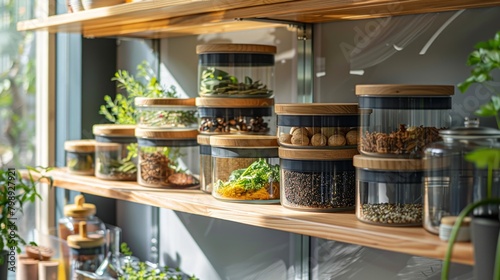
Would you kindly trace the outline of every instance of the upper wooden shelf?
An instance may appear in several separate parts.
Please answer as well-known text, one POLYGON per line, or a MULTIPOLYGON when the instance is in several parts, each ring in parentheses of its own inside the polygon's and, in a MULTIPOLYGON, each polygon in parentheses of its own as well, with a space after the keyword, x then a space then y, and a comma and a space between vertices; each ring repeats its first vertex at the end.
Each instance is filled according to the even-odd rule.
POLYGON ((128 3, 78 12, 57 15, 19 22, 17 26, 18 31, 37 30, 46 30, 53 33, 60 32, 71 32, 80 33, 86 37, 106 37, 117 36, 147 38, 161 38, 199 34, 225 32, 267 27, 279 26, 283 24, 266 21, 259 21, 259 19, 270 19, 294 22, 314 23, 344 20, 364 19, 400 15, 448 11, 500 5, 500 0, 380 0, 234 0, 230 1, 216 0, 144 0, 146 1, 128 3))
MULTIPOLYGON (((47 174, 53 177, 55 186, 67 189, 100 196, 134 202, 208 217, 222 219, 244 224, 284 231, 364 246, 425 257, 443 259, 446 251, 447 242, 442 241, 435 235, 429 233, 420 227, 388 227, 366 224, 357 220, 353 212, 326 213, 304 212, 287 209, 279 205, 232 203, 217 200, 210 195, 198 190, 172 190, 141 187, 135 182, 108 181, 99 179, 93 176, 80 176, 69 174, 63 169, 56 169, 47 174)), ((453 261, 459 263, 473 265, 473 260, 472 246, 468 243, 456 243, 454 248, 453 261)))

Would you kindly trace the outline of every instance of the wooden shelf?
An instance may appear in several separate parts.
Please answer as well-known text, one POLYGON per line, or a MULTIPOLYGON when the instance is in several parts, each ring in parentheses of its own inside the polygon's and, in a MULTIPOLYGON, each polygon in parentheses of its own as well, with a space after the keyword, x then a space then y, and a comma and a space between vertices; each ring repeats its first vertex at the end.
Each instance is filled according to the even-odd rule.
POLYGON ((32 30, 46 30, 50 32, 75 32, 87 37, 119 36, 149 38, 161 38, 208 33, 224 32, 284 25, 278 23, 253 21, 255 19, 270 19, 309 23, 362 19, 412 14, 450 11, 463 9, 496 6, 500 5, 500 0, 443 0, 439 1, 431 0, 330 0, 234 0, 230 1, 214 0, 171 0, 167 1, 148 0, 140 2, 135 2, 77 12, 18 22, 17 29, 21 31, 32 30), (240 21, 235 19, 245 19, 240 21))
MULTIPOLYGON (((194 214, 231 221, 244 224, 300 234, 380 249, 419 256, 432 258, 443 259, 446 250, 447 242, 442 241, 435 235, 426 232, 423 228, 415 227, 385 227, 366 224, 357 220, 353 212, 329 213, 304 212, 287 209, 278 204, 271 205, 235 203, 220 201, 199 190, 175 190, 157 189, 141 187, 135 182, 108 181, 99 179, 93 176, 80 176, 69 174, 63 169, 56 169, 47 174, 53 177, 55 186, 67 189, 100 196, 128 201, 194 214)), ((454 248, 453 261, 459 263, 473 265, 472 246, 468 243, 457 243, 454 248)))

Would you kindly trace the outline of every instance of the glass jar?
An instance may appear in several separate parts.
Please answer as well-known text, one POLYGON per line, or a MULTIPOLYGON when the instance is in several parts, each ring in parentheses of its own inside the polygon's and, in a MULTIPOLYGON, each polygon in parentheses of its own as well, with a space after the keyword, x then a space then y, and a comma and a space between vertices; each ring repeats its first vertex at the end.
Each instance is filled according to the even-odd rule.
POLYGON ((198 56, 198 88, 199 96, 204 97, 269 97, 273 95, 274 81, 274 55, 276 52, 276 46, 245 44, 209 44, 205 45, 198 45, 196 49, 198 56))
POLYGON ((314 148, 318 149, 333 148, 350 148, 357 147, 358 141, 358 130, 359 120, 358 105, 354 103, 313 103, 311 104, 275 104, 275 111, 277 118, 278 131, 277 132, 279 145, 284 147, 297 148, 314 148))
MULTIPOLYGON (((424 157, 425 168, 424 209, 424 228, 431 233, 438 234, 442 218, 449 216, 457 216, 466 206, 472 202, 486 197, 486 187, 480 187, 486 177, 486 168, 476 168, 473 162, 467 159, 467 155, 479 149, 497 147, 500 136, 500 131, 492 128, 478 127, 477 123, 466 122, 465 126, 439 131, 443 140, 429 145, 425 150, 424 157)), ((498 212, 498 205, 494 208, 488 207, 475 208, 474 215, 481 215, 484 210, 498 212)), ((495 197, 500 197, 499 188, 493 188, 495 197)), ((496 180, 500 182, 500 175, 496 175, 496 180)), ((500 174, 500 170, 495 173, 500 174)))
POLYGON ((280 182, 278 148, 277 140, 277 136, 251 135, 218 135, 210 137, 210 143, 212 150, 212 167, 213 171, 212 175, 213 189, 212 195, 216 198, 225 201, 259 203, 278 203, 280 198, 280 193, 279 186, 280 182))
POLYGON ((198 124, 197 111, 195 103, 195 98, 157 98, 137 97, 134 99, 137 115, 137 126, 141 128, 162 129, 172 129, 179 130, 184 129, 189 130, 196 129, 198 124))
POLYGON ((94 169, 95 147, 95 140, 68 140, 70 141, 65 141, 64 146, 66 153, 66 164, 68 173, 79 175, 94 175, 95 170, 94 169))
POLYGON ((135 125, 104 124, 102 125, 93 125, 93 131, 96 142, 95 155, 96 161, 95 176, 101 179, 114 180, 135 181, 137 178, 137 142, 135 135, 135 125))
POLYGON ((71 279, 80 279, 76 270, 92 272, 95 272, 104 260, 105 250, 105 240, 103 235, 90 234, 87 230, 87 226, 86 222, 81 222, 78 224, 79 230, 78 234, 68 236, 67 243, 71 250, 71 267, 72 275, 71 279))
POLYGON ((356 168, 356 215, 357 219, 363 222, 377 225, 390 226, 422 226, 423 203, 422 199, 423 177, 423 164, 421 159, 406 159, 370 157, 362 155, 356 155, 353 159, 353 164, 356 168))
POLYGON ((201 134, 197 136, 197 141, 199 145, 200 161, 200 189, 205 192, 211 194, 213 189, 212 188, 212 159, 210 141, 210 135, 203 135, 201 134))
POLYGON ((425 145, 441 140, 438 131, 448 128, 451 122, 449 114, 451 107, 451 96, 454 92, 454 86, 422 85, 356 85, 356 94, 359 98, 359 104, 361 116, 360 127, 360 140, 359 147, 360 153, 372 156, 389 157, 422 158, 425 145))
POLYGON ((315 150, 301 149, 295 149, 280 147, 279 152, 281 172, 281 181, 280 185, 281 189, 281 203, 284 207, 296 210, 326 212, 335 212, 355 209, 355 169, 352 162, 353 158, 358 152, 356 148, 337 150, 333 150, 319 149, 315 150))
POLYGON ((196 105, 198 106, 199 118, 199 132, 205 134, 273 134, 271 129, 275 127, 273 120, 273 114, 274 98, 243 98, 235 99, 213 98, 196 98, 196 105))
POLYGON ((104 224, 96 215, 96 208, 94 204, 86 203, 84 196, 80 194, 74 197, 74 204, 68 204, 64 206, 64 217, 60 218, 58 222, 58 234, 60 239, 67 240, 68 235, 79 234, 79 230, 78 225, 81 222, 86 222, 86 228, 88 232, 104 235, 106 229, 104 224))
POLYGON ((197 174, 198 170, 199 155, 196 138, 198 134, 197 130, 187 130, 175 131, 157 130, 137 128, 135 133, 138 143, 138 172, 137 181, 141 186, 161 188, 199 188, 199 180, 193 174, 197 174))

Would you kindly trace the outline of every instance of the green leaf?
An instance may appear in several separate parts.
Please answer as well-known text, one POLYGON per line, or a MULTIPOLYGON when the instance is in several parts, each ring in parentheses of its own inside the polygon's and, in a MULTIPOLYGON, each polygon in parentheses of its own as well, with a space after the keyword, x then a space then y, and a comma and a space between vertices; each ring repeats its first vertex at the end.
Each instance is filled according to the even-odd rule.
POLYGON ((497 115, 497 111, 494 107, 494 105, 490 102, 488 103, 483 105, 477 110, 475 112, 476 115, 482 117, 490 117, 495 116, 497 115))
POLYGON ((479 148, 470 153, 466 154, 465 159, 470 162, 472 162, 479 168, 485 168, 490 167, 494 169, 500 169, 500 148, 479 148))

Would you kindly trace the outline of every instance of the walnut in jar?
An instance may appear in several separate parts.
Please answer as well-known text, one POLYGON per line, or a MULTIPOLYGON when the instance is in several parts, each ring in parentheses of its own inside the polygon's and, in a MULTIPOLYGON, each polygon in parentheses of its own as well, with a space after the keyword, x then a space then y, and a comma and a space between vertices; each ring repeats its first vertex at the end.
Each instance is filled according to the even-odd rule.
POLYGON ((290 134, 283 133, 279 135, 279 141, 280 143, 291 144, 292 142, 291 143, 292 135, 290 134))
POLYGON ((333 135, 337 133, 338 133, 338 128, 336 127, 322 127, 321 129, 321 133, 327 137, 328 138, 333 135))
POLYGON ((311 145, 314 146, 326 146, 328 141, 326 137, 326 136, 320 133, 315 133, 311 138, 311 145))
POLYGON ((310 140, 309 139, 307 136, 307 134, 297 133, 292 135, 291 142, 294 145, 298 145, 305 146, 309 145, 310 140))
POLYGON ((308 134, 308 133, 305 127, 293 127, 291 130, 291 134, 294 135, 299 135, 301 134, 307 136, 308 134))
POLYGON ((357 145, 358 141, 358 131, 354 129, 347 132, 345 139, 346 137, 346 144, 349 145, 357 145))
POLYGON ((308 137, 312 137, 314 135, 318 133, 321 133, 321 128, 319 127, 306 127, 305 129, 307 130, 308 136, 308 137))
POLYGON ((341 134, 332 134, 328 139, 328 145, 331 146, 342 146, 346 144, 346 138, 341 134))

